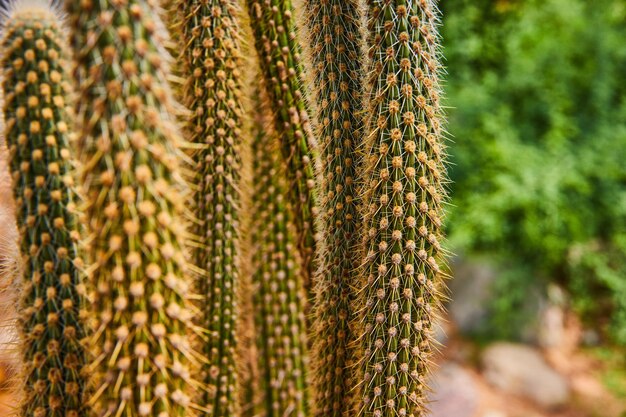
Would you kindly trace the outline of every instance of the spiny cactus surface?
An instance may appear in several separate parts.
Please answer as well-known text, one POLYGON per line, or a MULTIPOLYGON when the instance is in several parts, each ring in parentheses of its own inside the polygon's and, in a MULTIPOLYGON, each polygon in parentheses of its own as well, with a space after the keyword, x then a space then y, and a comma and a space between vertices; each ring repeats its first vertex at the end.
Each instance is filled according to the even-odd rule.
POLYGON ((433 348, 432 327, 437 308, 437 286, 442 252, 440 248, 444 173, 442 162, 442 114, 439 106, 437 12, 433 0, 368 0, 370 71, 370 146, 365 197, 366 216, 363 297, 359 305, 363 312, 361 341, 363 346, 360 416, 426 416, 425 386, 430 354, 433 348))
POLYGON ((317 134, 321 145, 322 179, 320 199, 322 203, 321 219, 323 240, 319 270, 316 274, 312 361, 315 398, 313 404, 316 416, 342 416, 350 405, 345 396, 352 389, 349 364, 352 336, 350 328, 352 289, 356 283, 356 269, 358 262, 354 249, 358 235, 357 229, 360 220, 357 211, 357 175, 359 167, 359 159, 356 150, 362 141, 362 113, 361 109, 362 65, 360 53, 360 11, 359 2, 355 0, 307 0, 305 17, 310 37, 311 60, 317 106, 318 129, 317 134))
POLYGON ((179 4, 183 45, 184 77, 188 79, 184 89, 185 104, 193 112, 187 130, 190 141, 201 146, 194 154, 199 190, 196 197, 198 218, 201 222, 197 232, 202 243, 195 253, 196 264, 207 272, 201 277, 198 287, 201 297, 203 315, 199 325, 208 331, 203 344, 204 354, 208 360, 208 367, 202 375, 207 388, 203 402, 211 416, 233 416, 238 414, 237 374, 240 368, 236 365, 237 301, 239 290, 239 222, 241 162, 239 153, 241 148, 243 111, 240 103, 241 63, 237 2, 233 0, 182 0, 179 4))
POLYGON ((84 165, 82 176, 87 202, 85 209, 90 240, 90 254, 95 263, 91 272, 95 334, 90 343, 96 358, 93 371, 95 392, 91 402, 95 415, 132 417, 139 416, 173 417, 188 415, 195 405, 191 402, 189 389, 193 384, 189 367, 194 358, 188 335, 191 324, 190 285, 185 256, 187 239, 185 206, 189 198, 189 189, 183 177, 181 137, 172 121, 176 106, 166 80, 168 56, 163 46, 166 38, 155 3, 141 0, 84 0, 66 2, 73 33, 72 41, 77 61, 76 79, 79 86, 78 112, 81 160, 84 165))
POLYGON ((85 385, 83 370, 86 356, 80 341, 85 335, 83 307, 85 291, 80 270, 83 264, 77 243, 79 236, 74 205, 75 192, 71 174, 69 132, 71 124, 68 109, 69 86, 66 79, 65 42, 62 24, 55 12, 43 4, 26 7, 17 5, 7 13, 4 31, 2 64, 5 99, 6 140, 10 150, 12 176, 24 267, 24 285, 20 305, 22 339, 20 349, 24 359, 24 395, 20 415, 37 417, 86 416, 83 400, 85 385))
POLYGON ((267 417, 280 417, 284 416, 301 417, 307 415, 306 368, 306 336, 304 310, 304 291, 301 278, 293 216, 288 199, 288 184, 281 168, 277 141, 274 136, 265 132, 262 124, 258 122, 252 147, 254 188, 254 205, 256 217, 253 223, 253 240, 255 247, 253 258, 254 311, 256 324, 259 365, 261 397, 261 414, 267 417))
POLYGON ((291 0, 247 0, 256 47, 276 130, 280 138, 280 148, 288 167, 286 174, 290 180, 289 187, 291 202, 296 214, 294 218, 299 235, 298 245, 303 257, 304 272, 308 281, 312 272, 315 248, 314 217, 317 213, 315 198, 315 176, 316 142, 312 134, 307 111, 303 86, 303 72, 300 47, 296 39, 294 8, 291 0))

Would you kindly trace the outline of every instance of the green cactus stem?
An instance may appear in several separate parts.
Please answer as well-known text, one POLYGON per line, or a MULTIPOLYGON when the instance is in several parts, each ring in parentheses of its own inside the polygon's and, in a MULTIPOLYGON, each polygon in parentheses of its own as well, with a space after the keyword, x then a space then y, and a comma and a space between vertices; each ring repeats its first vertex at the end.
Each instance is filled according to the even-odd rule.
POLYGON ((302 254, 306 282, 308 287, 313 268, 315 244, 314 218, 317 214, 315 190, 316 184, 315 178, 316 142, 312 133, 305 101, 300 47, 296 39, 294 8, 291 0, 247 0, 256 48, 273 116, 274 127, 280 139, 280 148, 288 166, 286 173, 290 181, 289 188, 291 203, 295 211, 294 219, 299 236, 298 246, 302 254))
POLYGON ((300 417, 307 415, 306 368, 306 337, 304 307, 304 292, 296 243, 296 234, 293 222, 293 216, 288 197, 288 183, 281 165, 278 139, 272 134, 266 134, 263 128, 263 122, 258 122, 252 146, 254 187, 253 196, 254 212, 256 216, 252 225, 254 247, 253 260, 253 284, 255 325, 257 333, 257 346, 261 379, 261 415, 268 417, 281 417, 285 416, 300 417))
POLYGON ((201 296, 203 314, 200 326, 207 330, 203 354, 208 358, 208 369, 203 374, 203 381, 207 388, 203 402, 211 416, 234 416, 239 414, 236 353, 237 347, 239 278, 240 274, 239 235, 240 180, 243 110, 240 101, 241 56, 236 0, 180 0, 178 7, 181 15, 183 76, 188 80, 184 88, 184 104, 193 112, 187 127, 189 141, 200 146, 193 156, 200 191, 196 194, 197 216, 201 222, 196 234, 200 236, 201 245, 195 254, 196 265, 207 271, 197 286, 201 296))
POLYGON ((75 192, 71 175, 69 134, 72 124, 66 107, 70 88, 66 80, 65 39, 61 27, 63 23, 52 9, 43 2, 14 7, 5 17, 2 64, 5 99, 5 134, 10 151, 13 186, 24 267, 24 286, 20 304, 22 339, 19 347, 23 355, 25 376, 23 404, 19 415, 38 417, 84 416, 83 396, 85 385, 83 370, 86 354, 80 342, 85 335, 84 314, 83 308, 85 291, 81 270, 83 263, 77 242, 79 238, 74 204, 75 192))
POLYGON ((316 276, 312 347, 312 359, 315 399, 313 403, 315 416, 341 417, 350 405, 345 396, 352 388, 350 353, 354 337, 350 329, 352 289, 357 279, 356 270, 359 262, 354 250, 357 243, 359 216, 357 210, 357 173, 359 169, 359 158, 356 151, 362 141, 362 108, 361 101, 362 71, 360 35, 361 31, 359 2, 355 0, 307 0, 305 17, 311 42, 310 51, 317 106, 318 134, 321 145, 322 181, 320 198, 322 206, 321 217, 323 243, 320 247, 321 264, 316 276))
POLYGON ((93 363, 94 394, 90 402, 96 415, 118 417, 154 416, 171 417, 188 415, 196 405, 190 400, 194 383, 190 369, 195 359, 187 329, 193 329, 192 316, 190 269, 186 262, 188 242, 186 203, 190 200, 189 188, 185 181, 183 141, 173 121, 177 106, 166 79, 169 57, 163 46, 167 38, 155 3, 141 0, 82 0, 66 2, 72 30, 72 39, 77 65, 79 146, 84 167, 82 175, 86 198, 86 225, 91 236, 90 257, 95 263, 91 271, 95 335, 89 342, 97 360, 93 363))
POLYGON ((442 157, 442 116, 438 75, 439 48, 437 31, 438 13, 433 0, 368 0, 369 50, 371 60, 369 96, 369 166, 366 174, 364 204, 366 214, 363 297, 359 306, 363 313, 361 341, 363 350, 361 392, 359 416, 426 416, 425 387, 430 355, 433 349, 432 324, 438 309, 440 265, 444 257, 440 246, 445 173, 442 157))

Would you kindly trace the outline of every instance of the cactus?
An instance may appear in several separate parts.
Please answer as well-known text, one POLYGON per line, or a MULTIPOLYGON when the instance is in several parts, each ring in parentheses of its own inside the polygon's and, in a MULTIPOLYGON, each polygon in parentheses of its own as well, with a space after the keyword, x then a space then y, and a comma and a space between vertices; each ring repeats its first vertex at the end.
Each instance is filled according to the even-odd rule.
POLYGON ((264 132, 264 119, 259 117, 252 145, 254 190, 253 199, 255 217, 252 226, 255 249, 253 254, 255 323, 257 334, 257 346, 261 379, 262 415, 269 417, 293 416, 301 417, 307 414, 307 394, 305 389, 306 367, 306 338, 304 310, 304 289, 301 284, 300 265, 296 248, 296 234, 293 222, 293 215, 287 196, 288 185, 280 163, 277 137, 264 132))
POLYGON ((361 104, 362 67, 360 55, 360 9, 357 0, 307 0, 305 19, 307 23, 311 45, 310 58, 316 92, 318 129, 317 136, 321 142, 322 176, 322 213, 321 217, 323 240, 320 250, 320 267, 316 275, 314 318, 312 349, 315 400, 313 404, 317 416, 343 416, 350 403, 344 399, 352 387, 349 362, 353 336, 350 328, 352 289, 357 278, 355 272, 359 262, 353 249, 356 244, 359 219, 357 208, 357 173, 359 169, 359 159, 356 150, 361 144, 362 127, 361 104))
POLYGON ((371 32, 368 42, 371 64, 371 78, 368 90, 370 103, 368 126, 370 131, 369 164, 366 173, 364 200, 366 232, 363 265, 365 279, 361 289, 362 329, 362 374, 359 416, 426 416, 425 385, 430 353, 433 349, 432 330, 433 318, 437 311, 437 292, 442 254, 440 247, 444 174, 442 155, 442 113, 439 105, 437 11, 433 0, 368 0, 368 25, 371 32))
POLYGON ((203 401, 212 416, 233 416, 238 414, 237 375, 239 371, 236 365, 237 299, 239 292, 239 254, 240 160, 243 111, 240 101, 240 76, 241 58, 236 0, 207 1, 201 0, 182 0, 178 3, 183 48, 182 59, 184 63, 183 76, 188 80, 184 88, 185 105, 193 112, 187 128, 190 141, 201 146, 194 156, 200 191, 197 195, 197 216, 202 222, 197 233, 201 238, 201 247, 196 250, 195 259, 197 265, 207 271, 198 286, 202 299, 202 313, 201 326, 208 331, 204 345, 204 355, 208 358, 209 368, 202 377, 207 389, 203 401))
POLYGON ((65 72, 66 64, 62 24, 55 11, 42 2, 14 6, 5 18, 2 65, 4 74, 6 137, 10 151, 14 193, 24 266, 24 282, 20 305, 22 338, 19 349, 23 353, 25 377, 21 416, 84 416, 83 395, 86 384, 82 371, 86 356, 81 340, 85 335, 83 304, 85 292, 81 270, 83 264, 78 244, 78 221, 74 206, 75 192, 71 175, 69 130, 72 125, 66 106, 69 90, 65 72))
POLYGON ((306 283, 308 287, 313 267, 315 247, 314 218, 316 214, 315 178, 316 142, 312 134, 305 101, 300 47, 296 40, 294 16, 294 8, 291 0, 247 0, 250 18, 266 92, 271 104, 275 129, 281 140, 280 148, 288 166, 286 174, 290 180, 289 188, 291 203, 295 211, 294 219, 299 235, 298 246, 302 254, 306 283))
POLYGON ((190 408, 199 407, 190 400, 194 383, 190 369, 196 358, 187 330, 192 329, 189 272, 185 256, 189 242, 185 206, 191 197, 185 178, 183 141, 173 121, 177 106, 166 80, 169 58, 163 46, 167 37, 155 3, 141 0, 85 0, 66 2, 72 30, 72 42, 77 63, 79 148, 84 167, 81 177, 86 193, 86 224, 91 235, 90 254, 95 263, 91 270, 95 335, 89 341, 97 359, 93 365, 93 377, 96 390, 90 402, 96 415, 136 417, 141 416, 171 417, 188 415, 190 408))

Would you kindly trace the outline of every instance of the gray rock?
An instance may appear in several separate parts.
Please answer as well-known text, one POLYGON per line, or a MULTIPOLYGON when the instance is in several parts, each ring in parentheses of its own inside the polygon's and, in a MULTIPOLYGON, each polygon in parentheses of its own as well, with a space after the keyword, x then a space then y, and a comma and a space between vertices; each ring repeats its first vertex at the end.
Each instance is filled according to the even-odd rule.
POLYGON ((532 400, 539 405, 546 408, 554 408, 566 404, 570 397, 570 390, 566 380, 549 366, 539 352, 529 346, 509 343, 498 343, 491 346, 484 351, 482 357, 483 373, 488 382, 505 392, 515 395, 524 396, 532 400))
POLYGON ((444 363, 434 374, 431 379, 430 385, 433 391, 429 397, 430 403, 431 417, 470 417, 474 416, 478 407, 479 399, 479 394, 470 373, 460 366, 454 363, 444 363))
POLYGON ((475 260, 469 261, 465 259, 458 259, 454 264, 453 278, 449 284, 451 296, 451 301, 448 307, 452 318, 457 325, 460 331, 465 334, 475 332, 485 325, 486 320, 488 316, 488 309, 489 301, 492 296, 492 285, 498 277, 498 273, 494 267, 485 261, 475 260))
POLYGON ((543 347, 558 347, 564 344, 565 338, 565 314, 563 309, 559 306, 553 305, 548 305, 541 313, 541 318, 538 336, 538 342, 543 347))
MULTIPOLYGON (((484 257, 473 257, 469 258, 457 257, 453 263, 453 279, 449 281, 450 295, 450 301, 447 306, 451 319, 462 334, 491 333, 491 307, 496 296, 494 285, 498 280, 506 278, 507 272, 502 270, 495 260, 484 257)), ((513 332, 511 336, 526 343, 538 343, 539 328, 541 317, 540 315, 547 303, 544 287, 540 280, 533 277, 528 277, 528 286, 524 289, 525 295, 523 303, 518 308, 518 316, 524 320, 512 328, 513 332)))

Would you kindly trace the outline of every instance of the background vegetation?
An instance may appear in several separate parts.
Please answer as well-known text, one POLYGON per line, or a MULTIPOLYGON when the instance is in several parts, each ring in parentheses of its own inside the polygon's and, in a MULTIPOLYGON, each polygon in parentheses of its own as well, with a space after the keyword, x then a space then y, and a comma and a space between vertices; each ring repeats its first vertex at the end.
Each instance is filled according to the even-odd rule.
POLYGON ((488 336, 507 337, 524 319, 524 308, 533 291, 555 281, 571 294, 572 305, 586 322, 599 326, 600 333, 618 343, 626 343, 626 87, 624 80, 626 72, 626 4, 621 0, 442 0, 444 45, 449 73, 446 89, 450 116, 452 199, 448 231, 455 253, 464 255, 487 254, 498 260, 506 272, 496 283, 491 322, 486 328, 488 336))

